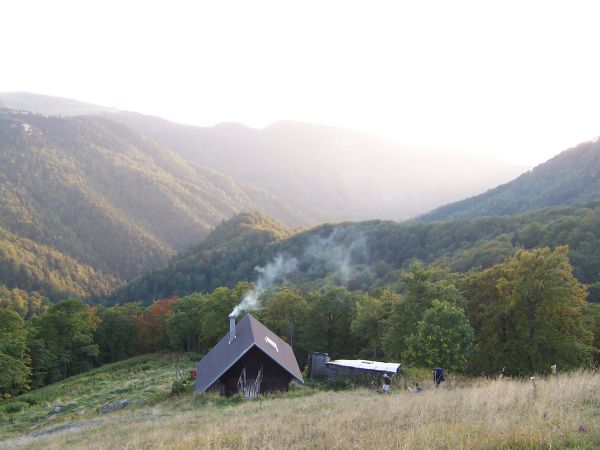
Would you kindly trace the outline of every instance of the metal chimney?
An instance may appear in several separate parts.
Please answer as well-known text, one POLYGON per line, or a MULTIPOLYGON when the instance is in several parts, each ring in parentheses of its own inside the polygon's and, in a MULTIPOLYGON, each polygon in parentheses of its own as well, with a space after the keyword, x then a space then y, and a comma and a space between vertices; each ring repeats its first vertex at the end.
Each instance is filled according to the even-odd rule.
POLYGON ((231 313, 229 316, 230 325, 229 342, 230 344, 236 337, 236 321, 235 314, 231 313))

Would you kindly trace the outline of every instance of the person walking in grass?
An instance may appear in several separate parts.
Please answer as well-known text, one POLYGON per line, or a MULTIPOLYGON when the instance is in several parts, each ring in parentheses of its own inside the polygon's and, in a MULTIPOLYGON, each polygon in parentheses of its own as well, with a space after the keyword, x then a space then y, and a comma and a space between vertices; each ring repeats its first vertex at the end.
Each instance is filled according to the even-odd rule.
POLYGON ((439 368, 435 368, 432 370, 433 376, 433 381, 436 388, 439 387, 440 383, 446 380, 443 370, 441 367, 437 367, 439 368))

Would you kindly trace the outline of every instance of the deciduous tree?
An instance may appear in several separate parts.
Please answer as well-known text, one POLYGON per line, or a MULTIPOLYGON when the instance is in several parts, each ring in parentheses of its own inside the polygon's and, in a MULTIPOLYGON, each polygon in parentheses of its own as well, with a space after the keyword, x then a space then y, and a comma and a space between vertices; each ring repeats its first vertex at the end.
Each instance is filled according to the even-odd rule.
POLYGON ((138 336, 136 318, 143 313, 138 303, 131 303, 120 306, 116 306, 104 309, 99 311, 99 315, 100 321, 95 334, 95 341, 99 346, 101 358, 103 362, 112 362, 133 356, 141 351, 140 341, 138 336))
POLYGON ((358 296, 356 303, 356 314, 351 324, 351 332, 357 345, 357 356, 364 358, 381 359, 384 355, 382 343, 384 334, 386 330, 386 325, 391 311, 395 304, 399 303, 401 299, 400 295, 390 289, 384 289, 374 295, 364 293, 358 296))
POLYGON ((0 308, 0 396, 8 394, 13 395, 28 389, 31 374, 30 359, 27 344, 27 331, 26 326, 22 318, 15 312, 4 308, 0 308))
POLYGON ((416 333, 407 339, 406 362, 420 366, 431 367, 440 366, 454 371, 463 372, 467 370, 469 362, 475 352, 475 336, 463 309, 451 304, 434 300, 431 307, 424 312, 422 319, 418 322, 416 333))
POLYGON ((49 308, 45 315, 34 319, 32 326, 33 342, 31 343, 34 375, 34 385, 39 386, 54 382, 93 367, 94 361, 100 352, 98 346, 94 341, 94 333, 99 321, 95 309, 77 300, 64 300, 49 308))
POLYGON ((172 304, 170 314, 166 320, 166 329, 171 348, 175 350, 180 350, 202 352, 200 340, 201 330, 201 322, 203 306, 207 296, 199 294, 194 294, 182 298, 177 302, 172 304))
POLYGON ((583 318, 582 312, 586 304, 587 289, 573 275, 573 268, 568 260, 568 247, 559 247, 552 251, 548 247, 531 251, 520 250, 514 257, 482 274, 488 281, 495 280, 495 290, 489 294, 493 297, 486 304, 481 314, 481 325, 477 337, 481 345, 478 360, 481 370, 488 372, 493 372, 505 366, 508 373, 523 374, 544 373, 554 363, 563 368, 574 368, 591 361, 593 350, 592 324, 583 318))
POLYGON ((264 324, 290 344, 295 352, 297 359, 302 360, 306 357, 307 350, 304 344, 304 338, 306 330, 308 311, 308 305, 306 301, 300 294, 298 290, 289 288, 282 288, 273 293, 265 302, 265 307, 262 316, 264 324))

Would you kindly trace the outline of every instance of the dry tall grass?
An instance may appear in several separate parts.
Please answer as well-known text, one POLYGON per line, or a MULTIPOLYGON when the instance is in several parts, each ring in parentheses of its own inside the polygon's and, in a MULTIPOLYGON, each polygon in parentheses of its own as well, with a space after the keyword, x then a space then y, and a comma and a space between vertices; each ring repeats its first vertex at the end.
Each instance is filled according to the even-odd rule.
POLYGON ((309 448, 345 449, 350 448, 445 448, 449 449, 522 448, 600 448, 600 374, 586 372, 537 381, 535 389, 532 381, 502 380, 478 380, 467 386, 448 385, 439 389, 429 388, 419 395, 397 391, 391 395, 383 395, 364 390, 337 392, 319 392, 312 395, 247 402, 235 405, 199 404, 198 399, 185 398, 168 402, 149 408, 125 412, 102 420, 96 428, 34 438, 27 437, 3 443, 11 447, 20 446, 55 449, 69 448, 136 449, 161 448, 184 449, 211 448, 250 448, 254 449, 309 448))

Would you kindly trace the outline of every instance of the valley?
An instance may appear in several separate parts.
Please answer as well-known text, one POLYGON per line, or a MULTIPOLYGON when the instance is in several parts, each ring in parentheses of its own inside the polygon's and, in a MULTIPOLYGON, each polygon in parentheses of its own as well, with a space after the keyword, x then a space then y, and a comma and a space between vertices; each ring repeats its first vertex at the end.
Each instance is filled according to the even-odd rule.
POLYGON ((358 131, 285 121, 260 130, 229 123, 205 128, 172 123, 159 118, 46 96, 0 94, 0 119, 0 448, 116 447, 327 448, 397 447, 400 443, 420 448, 543 447, 551 444, 593 449, 600 441, 595 413, 600 355, 600 155, 598 140, 584 142, 510 181, 514 167, 494 167, 494 179, 490 161, 395 145, 358 131), (182 380, 227 332, 229 312, 240 318, 250 312, 291 346, 290 355, 306 370, 310 352, 325 352, 337 358, 403 362, 403 383, 428 385, 429 367, 444 366, 451 380, 441 390, 429 388, 417 396, 398 384, 388 397, 349 381, 333 386, 313 379, 257 401, 192 392, 192 380, 182 380), (546 378, 552 365, 560 367, 560 377, 546 378))

